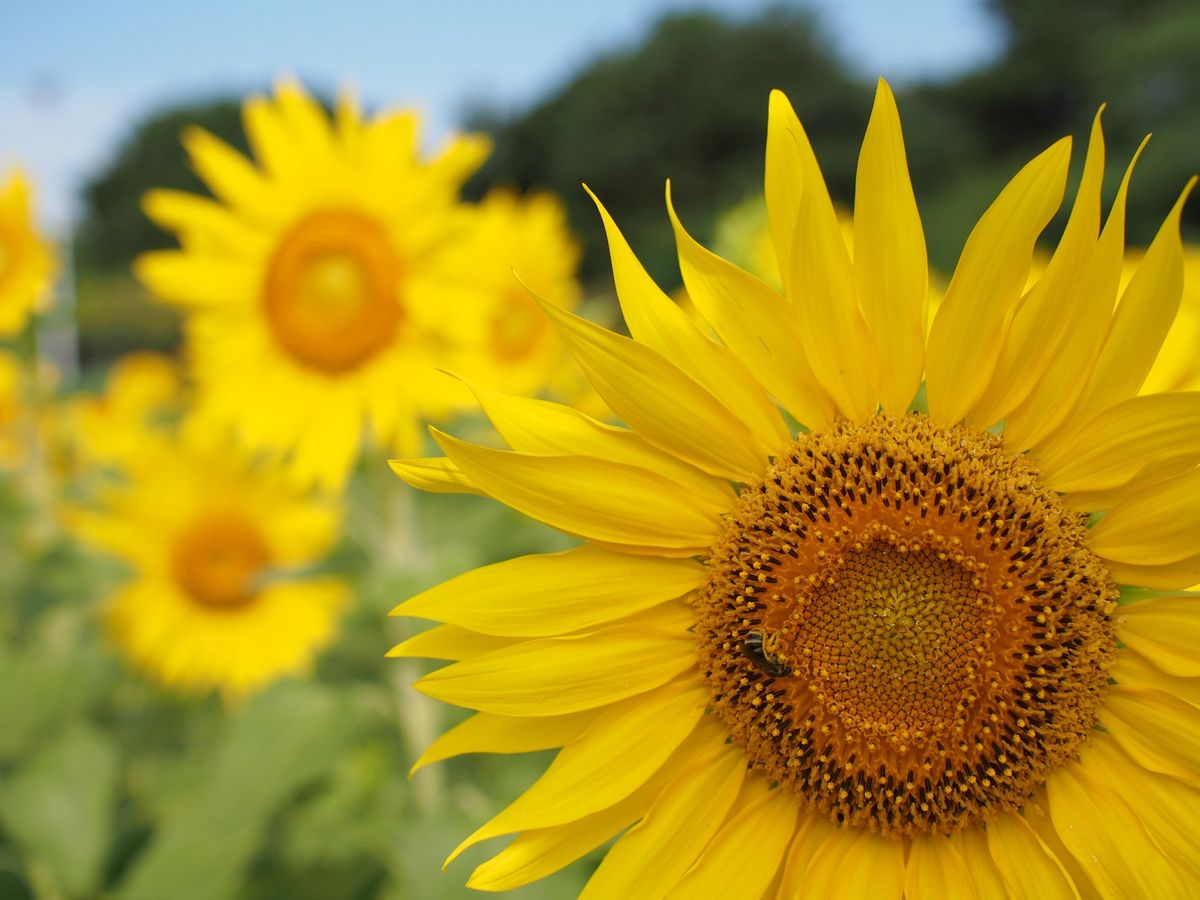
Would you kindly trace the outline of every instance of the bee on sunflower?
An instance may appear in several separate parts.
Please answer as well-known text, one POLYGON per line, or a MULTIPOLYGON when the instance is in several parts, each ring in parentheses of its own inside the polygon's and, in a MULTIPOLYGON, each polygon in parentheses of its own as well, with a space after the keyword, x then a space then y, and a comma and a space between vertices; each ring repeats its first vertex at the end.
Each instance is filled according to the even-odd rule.
POLYGON ((517 837, 469 878, 472 888, 503 891, 543 877, 616 837, 582 895, 596 897, 1186 897, 1200 893, 1195 824, 1200 795, 1200 599, 1186 589, 1200 580, 1200 392, 1139 395, 1179 308, 1183 272, 1179 219, 1190 181, 1123 291, 1124 214, 1132 161, 1106 217, 1100 204, 1105 148, 1098 114, 1066 228, 1043 273, 1026 288, 1036 241, 1063 201, 1072 144, 1063 138, 1021 168, 975 225, 930 327, 926 248, 892 91, 881 81, 858 162, 851 256, 807 135, 783 94, 770 97, 764 191, 781 292, 699 246, 671 211, 686 290, 716 341, 653 284, 602 207, 628 339, 546 303, 542 307, 621 426, 605 425, 559 405, 480 391, 481 405, 511 450, 484 448, 435 432, 445 459, 394 462, 397 474, 422 488, 480 492, 582 540, 564 553, 517 558, 469 572, 402 603, 395 613, 443 623, 395 648, 394 654, 451 660, 416 683, 427 695, 477 712, 431 745, 417 766, 459 754, 561 748, 544 775, 450 855, 496 835, 517 837))

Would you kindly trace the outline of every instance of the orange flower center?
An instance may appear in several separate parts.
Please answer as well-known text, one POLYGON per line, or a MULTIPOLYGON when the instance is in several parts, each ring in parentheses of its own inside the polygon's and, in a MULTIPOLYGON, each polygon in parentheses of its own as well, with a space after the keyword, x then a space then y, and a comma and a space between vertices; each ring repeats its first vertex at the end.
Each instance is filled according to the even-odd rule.
POLYGON ((1027 459, 1006 452, 999 437, 958 427, 940 428, 924 417, 880 418, 802 436, 756 485, 747 486, 708 562, 710 574, 699 604, 700 659, 718 711, 754 766, 839 823, 864 826, 893 837, 952 832, 1006 809, 1018 809, 1092 731, 1116 645, 1112 620, 1116 589, 1100 561, 1087 549, 1084 523, 1041 484, 1027 459))
POLYGON ((270 551, 260 530, 253 522, 238 514, 218 512, 199 517, 180 532, 174 542, 172 565, 175 581, 191 599, 202 606, 218 609, 231 609, 243 606, 254 600, 259 591, 258 578, 271 560, 270 551))
POLYGON ((283 237, 270 259, 263 289, 264 311, 277 342, 295 361, 311 369, 334 375, 349 372, 368 362, 392 342, 403 318, 399 295, 400 265, 386 231, 377 220, 353 210, 327 209, 311 213, 294 225, 283 237))

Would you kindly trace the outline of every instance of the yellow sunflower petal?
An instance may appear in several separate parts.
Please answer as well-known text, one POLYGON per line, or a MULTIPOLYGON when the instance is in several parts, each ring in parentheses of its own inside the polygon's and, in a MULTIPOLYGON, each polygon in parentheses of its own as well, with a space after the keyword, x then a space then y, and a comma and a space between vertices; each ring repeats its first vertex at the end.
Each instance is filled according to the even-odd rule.
POLYGON ((1055 439, 1058 432, 1069 437, 1078 421, 1072 412, 1087 386, 1087 380, 1081 373, 1091 372, 1110 327, 1125 257, 1125 209, 1129 183, 1139 157, 1149 138, 1139 146, 1125 172, 1107 222, 1076 282, 1074 294, 1080 298, 1065 331, 1066 335, 1048 361, 1042 374, 1034 383, 1026 400, 1006 417, 1005 441, 1016 453, 1055 439))
POLYGON ((444 147, 429 163, 431 169, 435 170, 447 183, 451 188, 456 189, 479 168, 492 152, 492 141, 486 134, 453 134, 446 142, 444 147))
POLYGON ((958 836, 957 846, 970 875, 970 882, 975 890, 976 900, 1009 900, 1010 892, 993 860, 988 847, 987 831, 983 828, 972 827, 963 830, 958 836))
POLYGON ((672 455, 661 450, 630 430, 605 424, 569 407, 547 401, 504 394, 469 385, 484 411, 505 441, 517 452, 552 455, 583 455, 629 464, 666 476, 693 495, 706 498, 706 502, 718 507, 729 504, 733 497, 732 487, 728 481, 707 474, 672 455))
POLYGON ((132 270, 140 282, 162 299, 186 305, 204 306, 244 300, 255 296, 258 284, 256 272, 253 266, 244 261, 226 256, 211 256, 169 250, 144 253, 135 260, 132 270))
MULTIPOLYGON (((770 93, 765 163, 764 192, 769 229, 777 260, 785 260, 792 251, 803 185, 802 169, 797 138, 793 135, 801 128, 798 119, 787 97, 778 89, 770 93)), ((780 265, 786 297, 794 297, 795 293, 790 284, 792 268, 780 265)))
POLYGON ((461 755, 473 753, 521 753, 560 747, 579 737, 594 720, 597 714, 594 709, 557 716, 512 717, 485 713, 476 713, 435 739, 412 766, 409 775, 430 764, 461 755))
POLYGON ((1037 238, 1058 209, 1064 192, 1071 141, 1063 138, 1031 161, 1011 180, 972 230, 931 328, 927 346, 926 377, 930 416, 940 424, 961 421, 986 388, 995 368, 1012 313, 1020 298, 1037 238))
MULTIPOLYGON (((661 770, 626 798, 611 806, 575 821, 547 828, 524 830, 501 852, 475 869, 467 883, 468 887, 482 891, 508 891, 545 877, 561 869, 607 841, 643 816, 662 789, 664 774, 661 770)), ((669 762, 662 769, 671 768, 669 762)))
POLYGON ((279 222, 286 209, 278 193, 248 159, 227 144, 203 129, 193 126, 185 130, 182 141, 194 168, 212 191, 221 201, 240 210, 259 222, 279 222))
POLYGON ((584 734, 564 747, 544 774, 514 802, 460 844, 447 860, 447 864, 470 846, 489 838, 526 829, 542 828, 571 822, 611 806, 628 796, 648 780, 696 727, 709 697, 706 688, 684 683, 663 688, 645 697, 636 697, 616 704, 600 713, 584 734))
POLYGON ((1200 391, 1134 396, 1112 406, 1052 449, 1037 455, 1044 484, 1059 492, 1094 491, 1114 488, 1126 483, 1145 468, 1182 458, 1200 458, 1200 391))
POLYGON ((658 900, 669 892, 693 863, 724 821, 740 791, 746 772, 746 760, 740 749, 726 745, 723 728, 719 734, 721 745, 715 756, 667 785, 641 822, 620 838, 608 852, 580 896, 580 900, 614 897, 638 897, 644 900, 658 900))
POLYGON ((436 440, 466 476, 491 496, 525 514, 560 529, 593 540, 663 549, 676 555, 692 555, 710 546, 719 528, 722 508, 707 506, 664 477, 632 466, 588 457, 572 456, 536 456, 479 447, 433 430, 436 440))
POLYGON ((366 123, 361 149, 363 166, 374 180, 382 181, 387 174, 410 165, 417 153, 419 122, 416 114, 410 111, 395 111, 385 113, 366 123))
POLYGON ((803 184, 792 246, 780 260, 796 311, 806 355, 816 375, 843 415, 854 420, 864 420, 876 411, 879 389, 879 351, 859 308, 852 265, 824 179, 805 133, 797 121, 792 131, 799 153, 803 184))
POLYGON ((1200 677, 1200 595, 1190 594, 1142 601, 1123 606, 1119 610, 1119 639, 1130 648, 1164 671, 1177 676, 1191 678, 1200 677))
POLYGON ((741 810, 724 824, 695 863, 666 896, 678 899, 704 897, 760 897, 773 880, 795 831, 798 808, 794 795, 785 790, 769 788, 766 778, 754 776, 744 783, 741 810))
POLYGON ((1151 840, 1131 809, 1098 780, 1086 777, 1086 763, 1082 761, 1066 765, 1053 773, 1046 784, 1050 815, 1062 840, 1102 893, 1115 898, 1136 897, 1186 897, 1187 893, 1179 873, 1151 840))
POLYGON ((388 461, 389 466, 396 475, 412 487, 423 491, 437 493, 468 493, 482 496, 486 493, 471 482, 453 462, 445 457, 395 459, 388 461))
POLYGON ((616 415, 652 443, 714 475, 746 482, 765 468, 766 457, 756 451, 757 443, 745 424, 709 392, 652 348, 604 329, 557 306, 534 297, 555 324, 590 382, 616 415))
POLYGON ((624 628, 618 626, 583 635, 532 640, 442 668, 420 679, 415 686, 428 695, 451 704, 504 715, 537 716, 564 714, 612 703, 656 688, 695 665, 694 637, 686 632, 674 633, 643 628, 624 628))
POLYGON ((928 264, 923 229, 911 183, 898 110, 890 86, 881 78, 858 162, 854 212, 854 270, 858 301, 879 349, 881 365, 881 404, 884 411, 895 416, 905 412, 917 391, 924 371, 925 316, 928 291, 928 264))
POLYGON ((1048 900, 1078 900, 1080 895, 1067 871, 1053 852, 1038 836, 1020 814, 1006 812, 987 824, 986 836, 991 856, 1012 897, 1036 897, 1048 900))
POLYGON ((811 428, 827 424, 833 420, 833 403, 816 378, 807 359, 792 309, 783 297, 761 281, 703 247, 686 232, 675 211, 668 191, 668 209, 675 232, 680 268, 688 294, 700 313, 726 344, 750 369, 758 380, 799 421, 811 428))
POLYGON ((809 866, 827 840, 836 835, 845 836, 833 823, 822 815, 809 813, 802 816, 785 860, 777 896, 781 900, 803 900, 802 885, 809 866))
POLYGON ((809 864, 799 897, 837 897, 846 900, 901 900, 905 887, 905 870, 904 847, 902 842, 888 839, 864 829, 839 829, 828 836, 809 864))
POLYGON ((625 320, 633 337, 670 360, 742 419, 757 440, 760 453, 767 456, 789 440, 789 433, 778 411, 738 357, 706 336, 690 317, 656 285, 643 268, 609 214, 596 196, 589 191, 601 215, 608 240, 617 294, 625 320))
POLYGON ((1200 723, 1193 708, 1184 701, 1161 692, 1126 693, 1114 685, 1109 691, 1100 710, 1100 721, 1125 752, 1146 768, 1172 776, 1194 787, 1200 787, 1200 723))
POLYGON ((1136 394, 1150 371, 1179 308, 1183 289, 1183 251, 1180 233, 1180 218, 1184 204, 1197 181, 1193 177, 1184 189, 1160 228, 1133 277, 1127 285, 1115 312, 1109 332, 1076 413, 1080 417, 1091 416, 1113 404, 1136 394))
POLYGON ((676 598, 698 587, 705 577, 703 567, 692 560, 631 556, 586 545, 562 553, 526 556, 475 569, 432 588, 399 605, 391 614, 433 619, 492 634, 537 637, 566 633, 602 624, 676 598))
POLYGON ((293 150, 293 136, 275 103, 267 97, 257 96, 248 99, 243 105, 242 116, 244 131, 255 158, 272 177, 280 181, 294 177, 301 169, 304 158, 293 150))
POLYGON ((1200 552, 1174 562, 1150 565, 1140 565, 1110 560, 1106 561, 1109 573, 1116 582, 1161 591, 1175 591, 1188 589, 1200 583, 1200 552))
POLYGON ((974 893, 971 889, 973 879, 955 842, 949 838, 938 835, 929 835, 914 839, 910 845, 905 875, 904 900, 942 900, 946 898, 974 893))
POLYGON ((265 253, 270 245, 265 233, 249 227, 225 207, 207 198, 180 191, 161 189, 147 191, 142 200, 142 207, 147 216, 163 228, 181 232, 199 231, 222 247, 239 252, 265 253))
MULTIPOLYGON (((967 416, 967 424, 984 429, 1003 419, 1028 396, 1054 358, 1064 338, 1073 343, 1077 336, 1067 331, 1078 308, 1085 303, 1110 304, 1109 297, 1090 297, 1089 262, 1095 249, 1100 228, 1100 196, 1105 166, 1105 152, 1101 121, 1103 106, 1094 119, 1079 187, 1064 231, 1045 270, 1016 309, 997 361, 994 373, 982 396, 967 416)), ((1109 290, 1115 293, 1118 268, 1109 290)))
POLYGON ((1195 850, 1195 837, 1200 831, 1200 792, 1170 777, 1149 771, 1137 765, 1108 737, 1096 737, 1088 743, 1085 761, 1080 770, 1085 778, 1120 795, 1129 805, 1150 835, 1172 858, 1181 876, 1189 881, 1190 886, 1187 896, 1198 896, 1197 881, 1200 876, 1195 850))
POLYGON ((1148 489, 1142 495, 1130 498, 1118 504, 1092 527, 1088 540, 1090 548, 1104 559, 1142 566, 1174 563, 1192 556, 1200 546, 1200 469, 1195 469, 1148 489))
POLYGON ((319 164, 323 172, 334 157, 333 132, 330 121, 324 110, 303 88, 298 81, 292 78, 284 78, 274 86, 277 106, 291 134, 293 151, 301 153, 306 160, 319 164))
POLYGON ((1109 676, 1125 692, 1135 694, 1142 692, 1165 692, 1196 707, 1200 707, 1200 679, 1178 677, 1158 669, 1142 656, 1127 647, 1120 652, 1109 670, 1109 676))
POLYGON ((514 642, 512 638, 483 634, 454 625, 440 625, 421 632, 393 647, 386 655, 390 658, 421 658, 458 661, 505 647, 514 642))
POLYGON ((524 830, 500 854, 476 868, 467 884, 473 889, 494 891, 508 890, 545 877, 594 849, 644 816, 669 784, 686 777, 694 766, 703 766, 726 741, 727 731, 703 719, 689 737, 683 741, 664 765, 628 797, 605 809, 571 822, 542 829, 524 830))

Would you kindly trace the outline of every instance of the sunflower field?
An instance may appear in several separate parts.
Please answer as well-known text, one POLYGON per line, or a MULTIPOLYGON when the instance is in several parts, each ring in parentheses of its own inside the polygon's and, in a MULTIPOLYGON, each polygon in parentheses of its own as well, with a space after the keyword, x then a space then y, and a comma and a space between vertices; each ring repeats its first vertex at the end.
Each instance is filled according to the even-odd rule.
POLYGON ((70 229, 47 229, 33 164, 0 172, 0 900, 437 900, 497 892, 519 898, 1001 900, 1200 897, 1200 227, 1197 11, 1183 0, 1047 4, 998 0, 988 7, 1001 37, 993 58, 941 79, 866 78, 838 55, 812 11, 674 12, 626 47, 603 54, 526 109, 472 108, 441 130, 447 112, 371 102, 282 73, 264 88, 151 111, 85 185, 70 229))

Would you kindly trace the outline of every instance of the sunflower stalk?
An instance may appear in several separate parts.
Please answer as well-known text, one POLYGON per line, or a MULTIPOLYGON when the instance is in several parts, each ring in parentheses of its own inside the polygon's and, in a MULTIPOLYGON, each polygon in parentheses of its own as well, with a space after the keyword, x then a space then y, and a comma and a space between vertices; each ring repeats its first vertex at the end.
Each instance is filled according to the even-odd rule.
MULTIPOLYGON (((403 488, 381 464, 368 467, 368 502, 376 508, 380 538, 373 552, 373 564, 385 583, 390 583, 394 575, 410 576, 428 565, 428 556, 421 540, 414 492, 403 488)), ((410 761, 415 761, 437 736, 439 723, 438 710, 432 701, 414 689, 413 684, 423 673, 419 661, 412 659, 400 659, 389 662, 389 678, 397 719, 410 761)), ((425 815, 432 815, 440 808, 444 784, 441 770, 437 767, 429 767, 413 780, 413 793, 419 810, 425 815)), ((388 618, 386 625, 390 642, 399 643, 415 633, 409 620, 388 618)))

